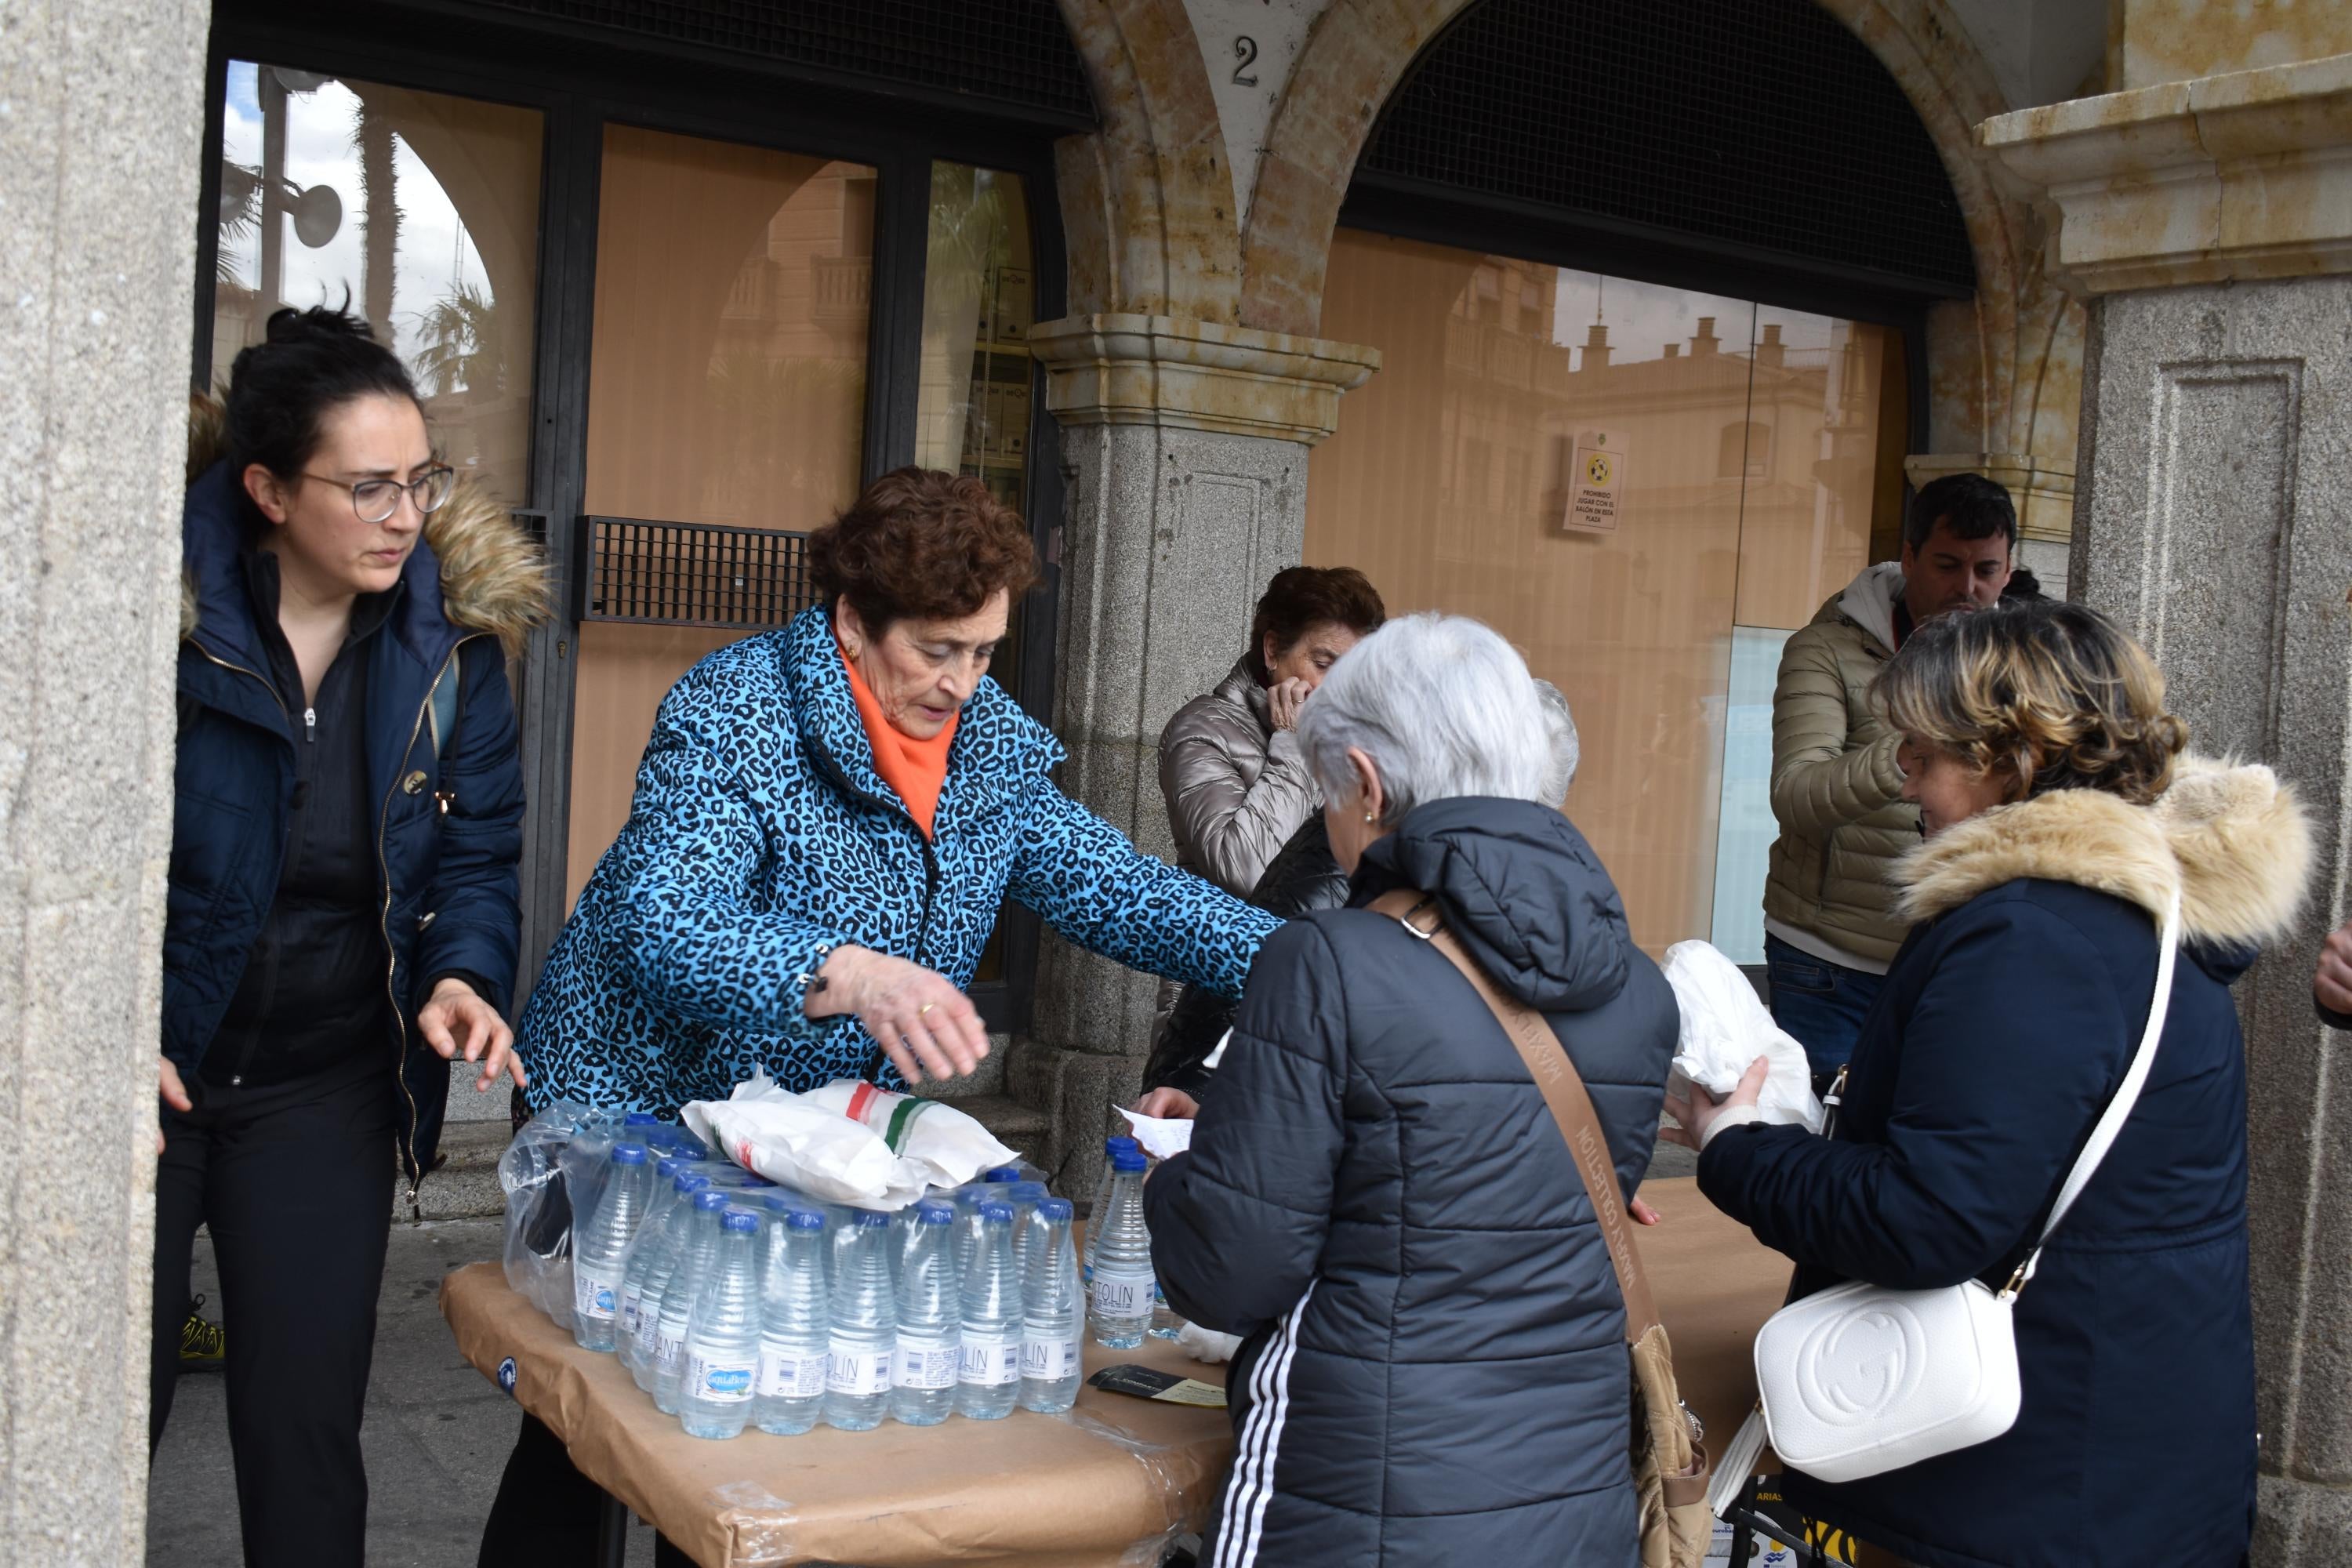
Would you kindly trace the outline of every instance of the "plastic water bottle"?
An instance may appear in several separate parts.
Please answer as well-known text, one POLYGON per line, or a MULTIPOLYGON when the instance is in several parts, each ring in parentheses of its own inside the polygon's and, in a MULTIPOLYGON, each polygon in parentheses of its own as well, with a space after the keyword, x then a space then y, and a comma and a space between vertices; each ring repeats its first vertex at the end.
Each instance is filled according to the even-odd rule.
POLYGON ((701 1286, 708 1278, 719 1235, 720 1217, 731 1201, 731 1194, 717 1188, 707 1188, 695 1194, 675 1266, 664 1289, 656 1326, 652 1393, 656 1408, 670 1415, 678 1415, 685 1377, 685 1345, 691 1311, 701 1286))
POLYGON ((1124 1350, 1140 1346, 1152 1317, 1155 1285, 1150 1237, 1142 1209, 1142 1183, 1147 1162, 1139 1148, 1119 1151, 1114 1157, 1112 1179, 1106 1196, 1097 1205, 1099 1237, 1090 1286, 1089 1321, 1096 1342, 1108 1348, 1124 1350))
POLYGON ((707 1271, 691 1308, 685 1352, 685 1373, 679 1401, 681 1424, 688 1436, 719 1440, 739 1436, 751 1414, 762 1333, 759 1215, 747 1209, 731 1206, 719 1213, 718 1235, 707 1271))
POLYGON ((961 1308, 961 1356, 957 1407, 967 1417, 987 1420, 1002 1419, 1014 1408, 1019 1391, 1024 1315, 1023 1287, 1016 1262, 1013 1231, 1013 1205, 991 1200, 981 1205, 982 1233, 963 1283, 961 1308))
POLYGON ((1016 1279, 1025 1279, 1029 1226, 1038 1205, 1049 1194, 1045 1184, 1038 1182, 1026 1181, 1010 1184, 991 1196, 993 1201, 1011 1202, 1014 1210, 1013 1230, 1016 1264, 1016 1279))
POLYGON ((954 1276, 960 1285, 977 1243, 980 1228, 979 1208, 981 1204, 995 1194, 997 1188, 986 1183, 973 1183, 954 1190, 951 1198, 955 1210, 953 1254, 954 1276))
POLYGON ((896 1295, 897 1328, 890 1414, 900 1423, 914 1426, 938 1425, 955 1410, 961 1354, 961 1292, 953 1270, 953 1205, 947 1203, 927 1201, 912 1205, 917 1217, 899 1273, 896 1295))
POLYGON ((771 1197, 778 1223, 772 1227, 762 1281, 759 1374, 751 1416, 761 1431, 782 1436, 805 1432, 815 1425, 824 1402, 830 1346, 829 1311, 823 1256, 828 1243, 826 1216, 823 1210, 771 1197))
POLYGON ((1105 1139, 1105 1156, 1098 1181, 1093 1191, 1092 1221, 1087 1231, 1083 1265, 1084 1277, 1090 1283, 1093 1276, 1098 1243, 1103 1228, 1102 1222, 1108 1212, 1108 1205, 1117 1158, 1123 1149, 1140 1152, 1139 1143, 1129 1135, 1114 1135, 1105 1139))
POLYGON ((693 1196, 708 1187, 707 1180, 689 1168, 679 1168, 673 1176, 669 1193, 641 1230, 625 1268, 616 1348, 621 1363, 629 1368, 641 1389, 650 1390, 652 1363, 661 1298, 675 1262, 693 1196))
POLYGON ((1069 1200, 1049 1197, 1040 1202, 1030 1222, 1027 1259, 1024 1273, 1024 1315, 1021 1378, 1017 1401, 1023 1409, 1057 1415, 1073 1407, 1082 1378, 1080 1335, 1084 1297, 1072 1237, 1074 1208, 1069 1200))
POLYGON ((841 1430, 867 1431, 880 1425, 888 1410, 896 1323, 888 1261, 889 1215, 874 1210, 852 1209, 847 1238, 841 1247, 831 1300, 829 1369, 824 1415, 826 1424, 841 1430))
POLYGON ((1172 1341, 1178 1338, 1185 1321, 1169 1304, 1164 1289, 1155 1279, 1153 1311, 1148 1331, 1151 1338, 1172 1341))
POLYGON ((652 1170, 644 1145, 627 1141, 614 1145, 608 1157, 609 1166, 595 1211, 575 1232, 573 1244, 574 1337, 583 1349, 602 1352, 613 1351, 627 1250, 645 1217, 651 1193, 652 1170))

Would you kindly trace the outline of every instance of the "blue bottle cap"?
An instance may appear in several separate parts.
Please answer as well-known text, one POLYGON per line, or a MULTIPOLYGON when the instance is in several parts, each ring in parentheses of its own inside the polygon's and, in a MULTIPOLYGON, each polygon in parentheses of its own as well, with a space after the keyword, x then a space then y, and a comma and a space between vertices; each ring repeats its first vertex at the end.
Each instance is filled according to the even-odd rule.
POLYGON ((981 1205, 980 1214, 983 1223, 1010 1223, 1014 1214, 1013 1205, 1005 1203, 990 1202, 981 1205))
POLYGON ((656 1113, 643 1110, 638 1110, 626 1113, 624 1124, 629 1127, 648 1127, 659 1125, 662 1119, 656 1113))
POLYGON ((887 1227, 890 1223, 891 1215, 885 1212, 857 1208, 849 1210, 852 1226, 861 1228, 887 1227))
POLYGON ((614 1163, 627 1165, 642 1165, 646 1162, 648 1151, 641 1144, 633 1142, 621 1142, 615 1144, 611 1152, 611 1159, 614 1163))
POLYGON ((771 1180, 756 1173, 750 1173, 742 1180, 742 1186, 747 1189, 755 1189, 774 1188, 777 1184, 771 1180))
POLYGON ((1112 1156, 1114 1172, 1121 1173, 1139 1173, 1148 1169, 1148 1162, 1139 1146, 1119 1151, 1112 1156))
POLYGON ((1015 1202, 1033 1202, 1041 1201, 1049 1194, 1045 1184, 1037 1182, 1021 1182, 1011 1184, 1007 1194, 1015 1202))
POLYGON ((680 1134, 674 1141, 674 1146, 678 1152, 695 1161, 708 1161, 710 1157, 710 1151, 702 1143, 688 1134, 680 1134))
POLYGON ((1049 1197, 1039 1202, 1037 1212, 1039 1216, 1046 1220, 1067 1222, 1074 1217, 1074 1207, 1070 1199, 1049 1197))
POLYGON ((793 1206, 785 1212, 784 1222, 788 1229, 798 1231, 822 1231, 826 1226, 826 1216, 823 1211, 804 1206, 793 1206))
POLYGON ((664 1179, 673 1178, 688 1166, 688 1163, 681 1160, 674 1154, 663 1154, 656 1165, 657 1175, 664 1179))
POLYGON ((1115 1155, 1124 1149, 1139 1149, 1140 1145, 1134 1137, 1128 1135, 1114 1135, 1106 1139, 1106 1151, 1108 1154, 1115 1155))
POLYGON ((1022 1180, 1022 1173, 1018 1166, 1008 1165, 995 1168, 987 1172, 984 1178, 986 1184, 1010 1184, 1022 1180))
POLYGON ((696 1194, 710 1185, 708 1177, 689 1170, 681 1170, 674 1179, 674 1189, 681 1194, 696 1194))
POLYGON ((758 1216, 748 1210, 738 1207, 728 1207, 722 1215, 720 1223, 723 1231, 750 1233, 757 1230, 760 1222, 758 1216))
POLYGON ((914 1205, 915 1220, 919 1225, 950 1225, 956 1216, 953 1204, 927 1200, 914 1205))
POLYGON ((709 1212, 726 1208, 733 1201, 729 1192, 707 1186, 695 1192, 694 1205, 697 1212, 709 1212))

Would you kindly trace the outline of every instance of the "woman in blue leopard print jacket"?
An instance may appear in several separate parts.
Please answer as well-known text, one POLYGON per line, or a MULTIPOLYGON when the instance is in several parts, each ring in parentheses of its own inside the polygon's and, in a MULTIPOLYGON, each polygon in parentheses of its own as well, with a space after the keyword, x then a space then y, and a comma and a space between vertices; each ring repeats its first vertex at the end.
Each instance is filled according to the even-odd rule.
MULTIPOLYGON (((1007 893, 1036 910, 1069 940, 1135 967, 1238 997, 1259 946, 1279 921, 1137 850, 1116 830, 1064 795, 1048 776, 1064 750, 984 673, 1017 595, 1036 578, 1027 529, 977 480, 909 468, 883 477, 808 547, 823 606, 703 659, 662 703, 639 773, 630 819, 589 880, 533 991, 518 1039, 534 1110, 559 1097, 674 1114, 684 1101, 720 1098, 759 1068, 793 1091, 869 1073, 890 1086, 969 1072, 988 1048, 982 1025, 964 994, 1007 893)), ((547 1426, 527 1415, 482 1541, 479 1563, 500 1567, 585 1561, 595 1543, 598 1495, 547 1426)), ((663 1541, 656 1564, 687 1561, 663 1541)))
POLYGON ((880 479, 809 547, 823 606, 707 658, 664 700, 639 772, 631 818, 590 879, 536 986, 520 1032, 534 1109, 559 1096, 673 1114, 684 1101, 722 1097, 757 1068, 794 1091, 877 1069, 888 1083, 969 1071, 988 1044, 965 994, 1006 894, 1035 910, 1068 940, 1137 968, 1236 997, 1274 918, 1134 848, 1118 831, 1063 795, 1049 777, 1064 748, 983 672, 1006 627, 1010 603, 1036 575, 1026 527, 976 480, 907 468, 880 479))

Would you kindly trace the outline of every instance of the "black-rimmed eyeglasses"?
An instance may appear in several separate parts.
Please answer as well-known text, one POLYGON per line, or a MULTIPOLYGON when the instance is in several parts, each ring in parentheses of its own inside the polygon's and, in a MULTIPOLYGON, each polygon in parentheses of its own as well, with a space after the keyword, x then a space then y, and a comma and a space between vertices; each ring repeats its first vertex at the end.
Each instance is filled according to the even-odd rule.
POLYGON ((402 491, 407 492, 420 515, 430 515, 446 502, 454 487, 456 475, 450 467, 436 466, 407 483, 387 479, 372 479, 352 483, 304 471, 300 477, 333 485, 349 491, 355 514, 363 523, 380 523, 389 519, 397 509, 402 491))

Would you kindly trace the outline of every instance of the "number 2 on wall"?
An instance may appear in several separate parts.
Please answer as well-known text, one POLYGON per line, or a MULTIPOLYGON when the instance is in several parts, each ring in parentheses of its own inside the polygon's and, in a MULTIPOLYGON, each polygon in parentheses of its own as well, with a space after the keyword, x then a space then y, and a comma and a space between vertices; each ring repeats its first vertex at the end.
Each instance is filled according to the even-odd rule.
POLYGON ((1235 84, 1249 87, 1257 86, 1258 79, 1255 74, 1244 74, 1257 58, 1258 47, 1255 39, 1247 36, 1235 37, 1234 47, 1238 62, 1232 79, 1235 84))

